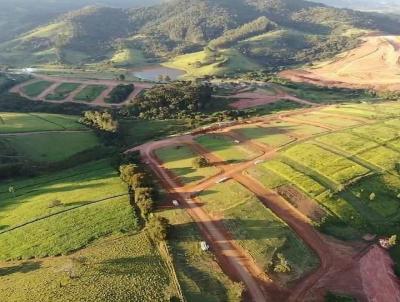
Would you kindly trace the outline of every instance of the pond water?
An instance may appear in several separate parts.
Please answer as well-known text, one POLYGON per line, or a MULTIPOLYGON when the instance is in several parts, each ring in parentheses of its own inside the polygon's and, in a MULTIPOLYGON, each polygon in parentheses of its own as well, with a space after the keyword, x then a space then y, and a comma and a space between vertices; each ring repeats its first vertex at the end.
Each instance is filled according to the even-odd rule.
POLYGON ((134 76, 142 79, 151 81, 155 81, 159 80, 159 76, 161 75, 165 77, 166 76, 170 76, 168 77, 172 80, 176 80, 181 76, 185 74, 185 71, 177 69, 166 67, 159 65, 154 65, 156 66, 152 66, 141 68, 136 68, 131 70, 132 75, 134 76))

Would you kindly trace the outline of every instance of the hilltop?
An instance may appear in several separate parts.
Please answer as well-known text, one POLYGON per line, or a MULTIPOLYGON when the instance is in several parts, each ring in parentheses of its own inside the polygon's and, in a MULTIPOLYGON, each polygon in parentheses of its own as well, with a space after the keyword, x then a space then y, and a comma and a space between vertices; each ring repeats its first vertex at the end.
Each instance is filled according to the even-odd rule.
POLYGON ((340 52, 357 46, 357 37, 368 31, 379 31, 395 34, 399 33, 400 21, 389 19, 383 15, 366 13, 334 8, 313 2, 293 0, 250 0, 246 1, 234 0, 230 1, 220 0, 175 0, 153 6, 140 8, 118 8, 91 6, 67 13, 47 23, 6 42, 0 44, 0 64, 19 66, 46 64, 80 65, 90 63, 121 67, 136 66, 154 62, 166 62, 197 74, 216 74, 249 69, 284 66, 308 63, 314 60, 328 58, 340 52), (180 57, 190 53, 191 57, 180 57))

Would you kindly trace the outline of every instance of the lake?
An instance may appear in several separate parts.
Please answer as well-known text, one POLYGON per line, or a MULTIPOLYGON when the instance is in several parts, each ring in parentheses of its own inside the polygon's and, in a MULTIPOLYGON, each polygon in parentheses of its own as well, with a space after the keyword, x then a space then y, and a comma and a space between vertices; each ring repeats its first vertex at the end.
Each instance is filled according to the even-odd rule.
POLYGON ((141 68, 137 68, 131 69, 131 74, 136 77, 146 80, 152 81, 156 81, 158 80, 160 75, 165 76, 169 76, 171 80, 175 80, 186 73, 185 71, 177 69, 166 67, 160 65, 156 65, 154 66, 150 66, 141 68))

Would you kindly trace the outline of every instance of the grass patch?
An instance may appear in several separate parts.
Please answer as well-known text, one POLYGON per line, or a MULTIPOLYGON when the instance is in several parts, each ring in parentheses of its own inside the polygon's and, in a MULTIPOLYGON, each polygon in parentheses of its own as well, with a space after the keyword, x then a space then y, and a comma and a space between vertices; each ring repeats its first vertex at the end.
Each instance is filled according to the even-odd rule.
POLYGON ((39 95, 53 84, 53 82, 45 81, 39 81, 32 83, 25 86, 24 85, 22 89, 24 93, 25 94, 30 97, 35 97, 39 96, 39 95))
POLYGON ((161 138, 170 135, 181 133, 189 130, 191 127, 187 120, 132 120, 124 119, 119 121, 120 123, 121 131, 123 134, 125 144, 130 145, 138 145, 150 140, 161 138))
POLYGON ((163 261, 157 250, 143 232, 135 235, 114 236, 98 241, 90 247, 69 256, 21 262, 2 263, 0 270, 0 290, 3 302, 20 301, 58 301, 62 302, 73 301, 97 301, 102 302, 111 301, 123 302, 127 301, 140 302, 167 301, 169 297, 171 279, 163 261))
POLYGON ((286 134, 281 132, 277 129, 272 127, 265 128, 253 126, 249 127, 246 127, 236 130, 246 137, 272 147, 280 147, 289 143, 293 141, 294 139, 286 134))
POLYGON ((107 86, 103 85, 88 85, 80 91, 74 98, 74 100, 79 101, 87 102, 91 102, 97 99, 107 88, 107 86))
POLYGON ((156 152, 157 157, 163 162, 165 167, 169 170, 175 175, 178 176, 181 183, 185 184, 193 184, 212 176, 216 174, 218 171, 215 167, 193 168, 193 161, 199 156, 187 146, 173 146, 175 147, 170 147, 159 149, 156 152))
POLYGON ((252 159, 261 154, 257 151, 250 150, 239 144, 236 144, 234 141, 227 137, 222 135, 208 134, 196 138, 196 141, 206 149, 214 153, 218 157, 227 162, 234 163, 252 159))
POLYGON ((205 203, 204 207, 208 212, 217 217, 221 217, 223 223, 232 234, 239 244, 243 246, 252 256, 261 267, 270 275, 281 280, 292 280, 296 279, 316 266, 317 261, 312 253, 296 236, 290 228, 267 208, 263 206, 259 200, 249 191, 239 184, 233 181, 228 182, 214 186, 209 190, 205 191, 200 194, 200 199, 205 203), (289 263, 292 272, 284 274, 274 273, 273 268, 277 260, 277 253, 282 253, 289 263))
POLYGON ((0 187, 2 203, 0 208, 1 212, 0 224, 3 230, 11 227, 20 225, 52 214, 61 213, 32 223, 0 235, 0 259, 9 259, 39 257, 63 254, 83 247, 95 239, 114 232, 136 228, 136 218, 129 203, 128 196, 117 197, 94 204, 90 202, 126 193, 126 187, 120 180, 116 171, 111 168, 106 161, 86 165, 76 169, 53 174, 39 178, 11 183, 16 187, 16 198, 9 193, 7 183, 0 187))
POLYGON ((230 280, 222 271, 211 252, 203 252, 200 247, 200 242, 204 240, 201 236, 196 225, 184 210, 178 209, 164 211, 159 214, 169 219, 173 226, 171 238, 167 241, 173 257, 177 275, 185 297, 187 301, 196 302, 237 302, 241 300, 237 296, 237 285, 230 280))
POLYGON ((338 184, 344 184, 357 177, 365 175, 369 172, 369 170, 347 159, 310 143, 302 143, 294 146, 284 151, 283 154, 292 160, 298 162, 307 167, 314 170, 338 184))
POLYGON ((64 160, 78 153, 98 146, 100 142, 96 135, 92 132, 59 132, 55 133, 42 133, 19 136, 12 136, 0 137, 0 141, 4 141, 15 150, 17 151, 19 155, 36 162, 55 162, 64 160))
POLYGON ((59 115, 53 114, 37 113, 33 114, 25 113, 0 113, 0 133, 9 133, 32 132, 54 131, 71 130, 83 130, 88 128, 78 123, 78 117, 76 116, 59 115))
POLYGON ((46 99, 49 100, 63 100, 67 98, 69 94, 76 90, 77 88, 81 86, 81 84, 77 83, 61 83, 54 91, 54 92, 46 96, 46 99))

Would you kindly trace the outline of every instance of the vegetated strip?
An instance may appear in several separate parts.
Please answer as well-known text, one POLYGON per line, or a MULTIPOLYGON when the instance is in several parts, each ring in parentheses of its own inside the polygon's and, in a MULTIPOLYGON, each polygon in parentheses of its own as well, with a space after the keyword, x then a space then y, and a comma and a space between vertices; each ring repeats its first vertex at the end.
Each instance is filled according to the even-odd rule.
POLYGON ((62 210, 58 212, 43 216, 26 222, 6 229, 2 231, 0 231, 0 235, 6 233, 33 223, 52 217, 63 213, 68 212, 73 210, 91 205, 105 201, 113 199, 124 196, 128 196, 130 194, 128 193, 124 193, 122 194, 116 195, 98 200, 92 201, 88 201, 86 204, 80 205, 63 210, 62 210))
POLYGON ((62 128, 62 129, 67 130, 67 128, 63 125, 57 123, 53 121, 48 120, 45 118, 41 116, 30 113, 27 113, 30 115, 34 117, 42 120, 55 125, 62 128))
MULTIPOLYGON (((66 177, 54 178, 52 179, 47 181, 41 182, 36 183, 20 187, 16 187, 17 190, 24 189, 32 187, 35 187, 40 185, 52 183, 59 180, 63 180, 77 176, 84 175, 88 173, 92 173, 94 171, 90 170, 88 170, 82 173, 78 173, 65 176, 66 177)), ((16 197, 20 197, 24 195, 38 191, 39 190, 32 190, 30 191, 22 193, 24 194, 16 195, 16 197)), ((96 171, 109 170, 109 167, 104 167, 106 168, 97 169, 96 171)), ((5 191, 0 191, 0 194, 3 194, 10 193, 8 189, 5 191)))

